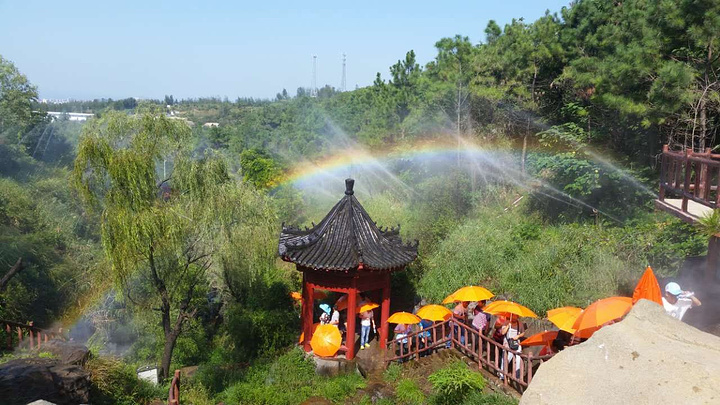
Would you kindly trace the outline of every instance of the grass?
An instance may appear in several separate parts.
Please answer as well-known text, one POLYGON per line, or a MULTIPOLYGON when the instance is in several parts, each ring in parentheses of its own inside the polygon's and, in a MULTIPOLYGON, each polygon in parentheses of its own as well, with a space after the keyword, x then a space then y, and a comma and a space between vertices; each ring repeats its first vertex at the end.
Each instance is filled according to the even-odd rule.
POLYGON ((613 228, 592 224, 546 224, 540 219, 520 209, 506 212, 496 209, 479 209, 475 217, 457 228, 443 240, 425 262, 426 270, 418 285, 419 294, 432 302, 438 302, 456 289, 466 285, 483 285, 499 295, 526 305, 541 315, 546 310, 565 305, 584 306, 599 298, 626 293, 628 288, 632 288, 648 263, 672 260, 668 252, 677 250, 677 255, 683 257, 689 251, 697 250, 695 239, 691 239, 693 246, 685 246, 683 241, 668 241, 666 229, 653 225, 661 222, 649 217, 641 231, 635 224, 627 228, 613 228), (653 257, 655 246, 663 246, 663 257, 653 257))
POLYGON ((240 381, 229 387, 219 395, 219 400, 228 403, 237 403, 259 405, 268 405, 299 404, 311 397, 322 397, 335 403, 339 403, 352 396, 359 389, 365 387, 365 380, 358 374, 352 374, 335 377, 324 377, 315 375, 315 364, 310 360, 306 359, 303 350, 295 348, 268 364, 256 364, 248 370, 240 381))

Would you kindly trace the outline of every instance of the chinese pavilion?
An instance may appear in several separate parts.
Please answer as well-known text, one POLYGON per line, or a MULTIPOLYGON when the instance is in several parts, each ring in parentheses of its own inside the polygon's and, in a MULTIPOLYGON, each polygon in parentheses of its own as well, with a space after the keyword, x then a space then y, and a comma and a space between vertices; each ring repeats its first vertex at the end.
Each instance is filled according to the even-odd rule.
POLYGON ((355 357, 355 337, 357 297, 360 292, 380 297, 380 329, 379 340, 381 347, 385 347, 388 335, 388 320, 390 307, 390 274, 394 271, 400 271, 417 258, 418 241, 411 244, 403 244, 399 236, 399 228, 379 229, 353 194, 354 179, 346 179, 345 195, 330 211, 320 223, 304 229, 283 226, 279 242, 279 254, 282 259, 296 264, 296 269, 303 273, 302 307, 303 347, 309 352, 314 314, 313 294, 316 288, 346 294, 348 307, 346 344, 339 351, 345 351, 347 360, 355 357))

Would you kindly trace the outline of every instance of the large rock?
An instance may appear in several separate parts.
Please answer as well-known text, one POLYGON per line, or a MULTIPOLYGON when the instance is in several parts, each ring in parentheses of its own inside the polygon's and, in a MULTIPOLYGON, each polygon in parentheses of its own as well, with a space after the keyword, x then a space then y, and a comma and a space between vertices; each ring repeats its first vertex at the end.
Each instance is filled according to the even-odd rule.
POLYGON ((49 352, 58 357, 62 363, 84 366, 90 356, 90 351, 86 346, 77 343, 59 340, 51 340, 41 345, 37 350, 44 352, 49 352))
POLYGON ((80 404, 89 402, 90 382, 90 376, 84 369, 77 365, 63 364, 56 359, 38 358, 24 358, 10 361, 0 365, 0 402, 4 405, 24 405, 37 400, 45 400, 57 404, 80 404))
POLYGON ((577 346, 569 347, 541 366, 521 400, 520 405, 539 404, 661 404, 667 403, 688 404, 720 404, 720 338, 701 331, 666 315, 661 307, 649 301, 640 300, 622 322, 603 328, 587 341, 577 346))

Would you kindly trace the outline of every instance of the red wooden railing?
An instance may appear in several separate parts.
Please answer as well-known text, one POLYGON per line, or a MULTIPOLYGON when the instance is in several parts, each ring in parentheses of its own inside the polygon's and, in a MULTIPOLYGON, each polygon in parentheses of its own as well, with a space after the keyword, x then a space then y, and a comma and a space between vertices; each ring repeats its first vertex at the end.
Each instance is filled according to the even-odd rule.
POLYGON ((720 186, 720 155, 711 153, 709 148, 703 153, 695 152, 688 150, 680 152, 676 151, 670 151, 666 144, 663 149, 661 160, 661 167, 659 200, 663 201, 672 195, 682 197, 681 210, 687 214, 689 200, 714 209, 720 207, 720 194, 718 190, 720 186))
POLYGON ((453 318, 437 323, 421 331, 413 332, 407 336, 407 344, 400 343, 401 338, 388 342, 388 347, 392 353, 386 362, 416 360, 424 353, 430 354, 439 348, 445 348, 450 341, 450 346, 478 363, 478 367, 503 377, 503 385, 512 387, 521 393, 526 389, 532 380, 534 373, 539 365, 552 357, 552 355, 538 356, 510 350, 457 319, 453 318), (421 348, 422 337, 425 332, 430 332, 432 339, 427 347, 421 348), (510 361, 512 367, 508 367, 508 355, 512 353, 514 358, 510 361), (514 371, 516 362, 520 363, 517 375, 514 371), (460 339, 463 334, 465 339, 460 339), (514 370, 508 373, 508 369, 514 370))
POLYGON ((169 391, 168 400, 168 405, 179 405, 179 397, 180 375, 180 370, 175 370, 174 376, 171 383, 169 391))
POLYGON ((27 337, 30 349, 39 348, 50 339, 64 339, 61 329, 57 331, 46 330, 33 326, 32 321, 28 324, 19 323, 0 319, 0 330, 5 331, 5 344, 0 346, 7 350, 13 350, 14 347, 22 344, 27 337))

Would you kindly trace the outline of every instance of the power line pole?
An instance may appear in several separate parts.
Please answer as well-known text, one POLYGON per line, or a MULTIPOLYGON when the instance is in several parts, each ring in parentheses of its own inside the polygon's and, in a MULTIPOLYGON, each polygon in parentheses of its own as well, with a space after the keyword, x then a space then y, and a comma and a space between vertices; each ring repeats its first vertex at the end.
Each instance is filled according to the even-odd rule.
POLYGON ((341 93, 346 91, 346 55, 344 52, 342 56, 343 57, 342 62, 342 76, 341 80, 340 89, 341 93))
POLYGON ((310 92, 310 96, 313 97, 317 97, 317 55, 312 55, 313 59, 313 65, 312 80, 310 92))

